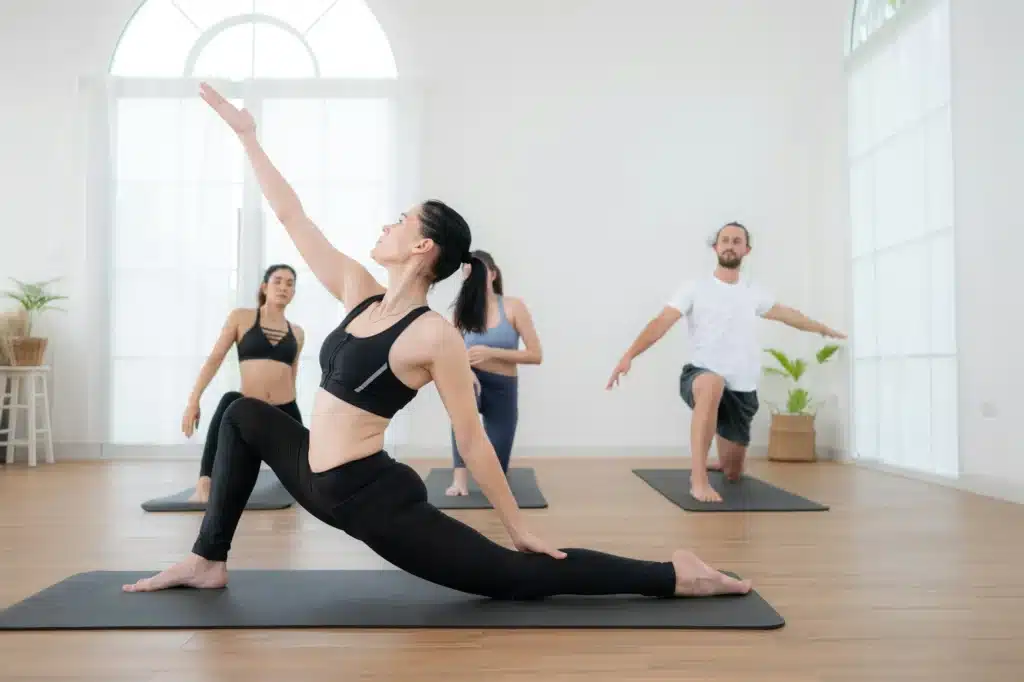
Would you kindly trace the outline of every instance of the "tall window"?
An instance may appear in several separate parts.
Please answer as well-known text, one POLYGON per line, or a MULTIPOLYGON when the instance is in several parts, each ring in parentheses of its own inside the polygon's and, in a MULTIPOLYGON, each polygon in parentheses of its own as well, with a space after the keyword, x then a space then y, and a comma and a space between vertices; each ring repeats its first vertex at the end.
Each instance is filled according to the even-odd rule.
POLYGON ((955 286, 952 153, 950 116, 949 15, 947 1, 922 2, 908 9, 901 29, 878 42, 866 42, 853 54, 849 84, 849 168, 852 235, 852 268, 854 308, 852 417, 856 457, 909 469, 954 477, 958 472, 957 354, 954 307, 955 286))
POLYGON ((907 4, 909 0, 854 0, 853 19, 851 23, 850 43, 849 48, 851 52, 867 41, 879 28, 892 18, 907 4))
MULTIPOLYGON (((216 79, 224 95, 253 113, 263 145, 332 243, 364 264, 380 279, 383 274, 368 256, 382 225, 396 220, 400 207, 395 143, 397 122, 396 67, 387 39, 363 0, 149 0, 137 11, 122 36, 112 60, 108 112, 112 141, 109 176, 113 185, 108 441, 116 444, 173 445, 186 442, 180 431, 180 418, 193 385, 232 308, 255 307, 263 270, 272 263, 288 263, 298 271, 296 296, 285 315, 307 333, 297 382, 298 404, 308 421, 319 379, 318 347, 346 312, 308 270, 262 196, 235 136, 197 96, 198 79, 216 79)), ((234 347, 201 399, 200 444, 221 394, 240 385, 234 347)))

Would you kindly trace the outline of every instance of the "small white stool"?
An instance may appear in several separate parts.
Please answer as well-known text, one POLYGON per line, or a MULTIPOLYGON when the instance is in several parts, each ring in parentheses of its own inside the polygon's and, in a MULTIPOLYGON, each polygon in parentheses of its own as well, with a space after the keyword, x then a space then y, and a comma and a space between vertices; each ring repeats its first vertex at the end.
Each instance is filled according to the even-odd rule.
POLYGON ((54 459, 50 420, 50 409, 47 388, 47 376, 50 370, 50 366, 32 366, 22 367, 0 366, 0 417, 6 410, 8 417, 7 427, 0 430, 0 434, 3 438, 0 445, 6 444, 6 464, 14 464, 14 446, 25 445, 28 449, 28 466, 37 466, 37 436, 42 433, 45 450, 45 459, 47 463, 54 463, 54 459), (28 421, 27 438, 16 440, 19 409, 26 409, 28 421), (37 402, 42 399, 42 427, 38 427, 39 413, 37 402), (24 383, 28 402, 18 402, 24 383))

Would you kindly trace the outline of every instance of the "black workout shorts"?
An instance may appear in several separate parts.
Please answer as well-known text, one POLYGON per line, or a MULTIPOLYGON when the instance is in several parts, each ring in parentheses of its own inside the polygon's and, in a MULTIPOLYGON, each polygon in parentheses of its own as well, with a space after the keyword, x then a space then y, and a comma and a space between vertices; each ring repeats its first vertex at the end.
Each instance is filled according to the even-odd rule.
MULTIPOLYGON (((760 407, 756 391, 743 392, 735 391, 725 388, 718 409, 716 429, 717 434, 727 440, 746 447, 750 443, 751 422, 760 407)), ((693 390, 693 382, 699 375, 710 370, 687 363, 680 374, 680 394, 685 403, 693 410, 694 405, 693 390)))

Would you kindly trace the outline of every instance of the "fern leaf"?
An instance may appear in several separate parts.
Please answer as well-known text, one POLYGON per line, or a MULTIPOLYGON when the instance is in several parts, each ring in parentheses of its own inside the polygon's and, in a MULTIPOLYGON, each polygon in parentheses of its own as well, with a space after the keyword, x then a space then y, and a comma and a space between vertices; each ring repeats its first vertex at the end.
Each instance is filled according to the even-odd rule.
POLYGON ((784 371, 774 367, 764 367, 764 373, 767 374, 780 376, 787 379, 791 379, 790 375, 784 371))
POLYGON ((807 408, 810 402, 807 390, 800 388, 790 390, 787 405, 787 411, 792 414, 802 414, 807 408))
POLYGON ((825 346, 818 351, 816 355, 817 363, 822 364, 829 360, 839 349, 839 345, 831 344, 825 346))
POLYGON ((785 353, 780 350, 770 348, 765 351, 771 354, 782 367, 790 377, 796 379, 800 378, 794 374, 794 366, 792 362, 785 353))

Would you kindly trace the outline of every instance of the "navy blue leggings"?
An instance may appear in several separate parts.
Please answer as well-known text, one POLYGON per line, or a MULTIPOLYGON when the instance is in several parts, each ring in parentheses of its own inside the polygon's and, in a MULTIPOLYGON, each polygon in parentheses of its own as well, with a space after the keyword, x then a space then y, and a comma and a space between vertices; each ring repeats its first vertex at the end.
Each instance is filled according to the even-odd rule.
MULTIPOLYGON (((480 383, 481 390, 477 398, 478 409, 482 416, 484 427, 488 437, 495 449, 503 471, 507 473, 518 420, 518 377, 486 372, 473 369, 480 383)), ((459 452, 453 431, 451 436, 454 468, 465 468, 465 464, 459 452)))

